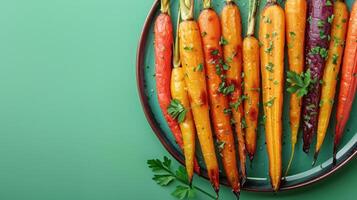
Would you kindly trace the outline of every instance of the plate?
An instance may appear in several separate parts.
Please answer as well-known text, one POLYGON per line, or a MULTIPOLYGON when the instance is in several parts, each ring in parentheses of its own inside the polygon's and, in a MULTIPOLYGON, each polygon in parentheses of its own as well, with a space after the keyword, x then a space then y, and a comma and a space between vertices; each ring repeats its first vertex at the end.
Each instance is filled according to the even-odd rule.
MULTIPOLYGON (((351 115, 337 154, 337 164, 333 167, 332 162, 333 133, 335 121, 335 107, 334 109, 330 125, 316 165, 312 167, 313 151, 306 155, 302 150, 302 135, 299 133, 294 160, 288 175, 282 183, 280 190, 288 190, 305 186, 318 181, 332 174, 355 157, 357 148, 357 98, 353 106, 351 115)), ((163 145, 171 155, 181 163, 184 164, 184 158, 182 152, 176 144, 169 128, 160 110, 156 94, 155 79, 155 72, 153 38, 153 27, 155 19, 159 12, 159 8, 160 4, 158 0, 154 2, 145 22, 139 43, 137 55, 137 83, 140 99, 147 119, 154 132, 163 145)), ((264 126, 259 126, 258 132, 257 151, 253 162, 247 161, 247 170, 248 178, 243 187, 244 190, 266 192, 272 191, 268 174, 268 162, 265 144, 264 126)), ((289 96, 286 91, 284 98, 283 131, 283 171, 284 173, 291 152, 290 135, 288 108, 289 96)), ((242 15, 243 31, 245 35, 248 13, 248 1, 237 1, 242 15)), ((178 0, 171 1, 171 10, 174 27, 177 21, 178 0)), ((198 158, 202 171, 200 175, 208 180, 206 169, 199 149, 197 149, 198 158)), ((212 4, 214 9, 219 13, 224 5, 223 0, 213 0, 212 4)), ((196 19, 202 7, 201 1, 195 0, 195 13, 196 19)), ((221 184, 228 185, 227 181, 223 172, 220 173, 221 184)), ((265 0, 262 0, 259 9, 262 10, 265 4, 265 0)), ((350 9, 354 0, 347 0, 347 3, 350 9)), ((260 25, 256 24, 256 33, 260 25)), ((259 11, 256 19, 259 19, 259 11)), ((316 140, 312 145, 314 148, 316 140)), ((285 68, 287 69, 286 61, 285 68)))

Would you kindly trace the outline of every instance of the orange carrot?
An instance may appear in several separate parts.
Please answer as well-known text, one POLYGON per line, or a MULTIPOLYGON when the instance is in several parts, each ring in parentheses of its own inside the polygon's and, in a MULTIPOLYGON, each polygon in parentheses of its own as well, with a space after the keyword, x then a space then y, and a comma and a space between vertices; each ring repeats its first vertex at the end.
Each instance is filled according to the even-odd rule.
POLYGON ((284 10, 279 6, 275 0, 269 0, 261 15, 259 38, 261 45, 260 51, 261 61, 261 67, 263 95, 264 111, 266 117, 265 128, 267 150, 269 159, 269 172, 272 186, 275 191, 278 191, 281 181, 282 159, 282 116, 283 106, 284 64, 284 53, 285 31, 285 19, 284 10))
POLYGON ((229 65, 229 69, 227 71, 227 83, 224 87, 227 94, 229 91, 230 101, 230 105, 233 107, 232 112, 233 118, 235 125, 235 130, 237 135, 238 141, 238 150, 240 161, 240 168, 242 175, 242 183, 244 183, 246 179, 246 154, 244 133, 244 129, 246 124, 244 118, 243 104, 241 103, 243 99, 242 96, 242 80, 241 76, 242 72, 242 34, 241 19, 240 12, 238 7, 233 0, 227 0, 225 6, 222 11, 221 23, 222 25, 222 36, 226 43, 223 47, 224 57, 224 61, 229 65))
MULTIPOLYGON (((179 123, 182 134, 183 140, 183 150, 185 158, 185 165, 188 176, 188 179, 191 183, 193 175, 193 171, 199 172, 199 166, 195 158, 195 138, 196 132, 191 110, 190 109, 189 101, 186 89, 186 85, 184 81, 184 70, 182 69, 179 55, 178 34, 178 29, 177 27, 176 41, 175 39, 174 56, 173 62, 174 67, 171 74, 171 94, 173 99, 179 103, 181 103, 182 107, 181 111, 185 113, 185 117, 183 121, 179 123)), ((178 28, 179 26, 180 11, 178 15, 178 28)))
POLYGON ((245 136, 246 146, 248 154, 251 160, 253 159, 256 149, 257 128, 258 124, 259 103, 260 93, 260 84, 259 51, 259 44, 258 40, 254 37, 255 19, 255 14, 257 10, 258 0, 251 0, 250 10, 248 20, 248 26, 247 37, 243 41, 243 52, 244 90, 244 96, 247 98, 244 102, 244 111, 246 123, 245 136))
MULTIPOLYGON (((306 0, 287 0, 285 4, 286 30, 286 36, 288 47, 288 52, 289 70, 298 74, 302 73, 304 69, 304 48, 305 36, 306 18, 307 4, 306 0)), ((290 117, 291 139, 291 154, 288 166, 286 170, 285 175, 286 176, 289 170, 294 157, 295 147, 297 141, 297 137, 299 129, 300 122, 302 98, 295 93, 293 93, 290 98, 290 108, 289 113, 290 117)))
POLYGON ((206 76, 204 68, 204 57, 202 49, 201 34, 197 22, 193 20, 193 7, 194 5, 193 0, 180 0, 181 14, 182 21, 179 28, 180 48, 180 55, 185 75, 185 82, 187 86, 188 94, 198 137, 210 180, 217 194, 219 190, 219 169, 214 147, 212 131, 210 121, 207 91, 205 76, 206 76))
POLYGON ((337 148, 342 136, 351 111, 353 101, 355 96, 357 84, 357 29, 357 1, 353 5, 349 21, 344 55, 341 76, 341 80, 339 93, 338 100, 336 117, 337 119, 335 131, 334 146, 334 163, 336 163, 336 158, 337 148))
MULTIPOLYGON (((233 133, 230 122, 230 115, 232 110, 229 106, 228 100, 226 96, 228 94, 223 94, 220 85, 225 84, 226 78, 225 72, 227 66, 223 62, 223 57, 221 44, 225 42, 221 40, 221 31, 219 17, 215 11, 211 7, 211 0, 203 0, 204 9, 202 11, 199 16, 198 21, 202 37, 203 47, 205 58, 205 67, 206 71, 210 106, 210 110, 213 127, 217 137, 217 141, 220 154, 222 156, 222 160, 225 172, 233 191, 238 196, 240 192, 239 174, 238 173, 233 133)), ((198 70, 204 70, 203 69, 196 69, 198 70)))
POLYGON ((333 104, 334 100, 336 87, 337 79, 341 64, 345 38, 347 30, 347 26, 348 12, 347 5, 342 1, 336 1, 334 4, 334 19, 329 21, 332 23, 331 35, 331 39, 329 49, 329 53, 324 72, 320 104, 320 105, 317 134, 317 141, 315 151, 314 161, 313 164, 314 164, 317 158, 319 152, 324 140, 326 132, 328 127, 333 104))

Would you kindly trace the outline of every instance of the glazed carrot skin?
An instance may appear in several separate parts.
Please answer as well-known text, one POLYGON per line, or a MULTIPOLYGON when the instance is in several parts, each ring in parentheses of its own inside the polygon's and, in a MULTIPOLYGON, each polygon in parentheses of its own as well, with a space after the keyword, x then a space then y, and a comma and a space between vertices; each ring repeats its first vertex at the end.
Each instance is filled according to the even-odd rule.
POLYGON ((312 140, 317 131, 319 106, 321 94, 321 87, 320 80, 322 79, 327 55, 327 51, 329 44, 328 37, 330 34, 331 24, 327 22, 333 13, 333 1, 321 0, 308 0, 307 13, 308 17, 306 31, 305 49, 306 61, 305 70, 309 70, 311 74, 311 79, 315 81, 310 84, 308 94, 303 97, 302 108, 302 119, 303 141, 304 141, 303 148, 304 152, 308 153, 309 151, 312 140))
POLYGON ((185 109, 186 111, 185 118, 183 122, 179 123, 182 134, 183 142, 183 151, 185 159, 185 165, 188 176, 188 179, 191 184, 194 170, 199 174, 200 169, 197 161, 195 157, 195 139, 196 131, 191 111, 184 78, 184 71, 181 66, 179 51, 179 38, 178 33, 180 20, 179 19, 181 15, 179 10, 178 14, 177 27, 177 31, 175 39, 174 51, 173 60, 173 64, 174 68, 172 69, 171 78, 171 92, 172 98, 178 100, 185 109))
POLYGON ((348 26, 348 30, 347 35, 342 68, 341 77, 340 88, 338 98, 337 110, 336 115, 337 122, 336 123, 334 143, 334 161, 336 161, 336 157, 337 149, 339 143, 341 139, 347 122, 350 114, 356 91, 357 81, 357 45, 357 3, 355 2, 352 8, 348 26))
POLYGON ((259 43, 257 39, 252 36, 244 38, 243 45, 244 81, 244 95, 248 98, 244 102, 244 107, 246 124, 247 126, 245 130, 246 132, 245 138, 247 151, 251 161, 254 156, 256 150, 257 130, 258 123, 259 103, 260 87, 259 48, 259 43))
POLYGON ((227 85, 234 85, 234 92, 229 95, 229 100, 230 104, 239 104, 236 109, 232 109, 232 113, 235 124, 235 131, 237 135, 238 141, 238 150, 240 162, 240 168, 242 175, 242 181, 244 184, 246 177, 246 153, 244 133, 244 120, 243 104, 238 102, 242 102, 242 80, 241 76, 242 72, 242 36, 241 17, 239 9, 237 5, 232 1, 228 0, 222 11, 221 21, 222 29, 222 35, 225 40, 227 44, 223 45, 224 61, 231 67, 227 71, 227 85))
POLYGON ((331 38, 329 49, 329 55, 326 64, 324 72, 322 90, 321 95, 319 116, 317 134, 317 141, 315 151, 315 161, 316 159, 324 140, 329 123, 331 113, 334 101, 335 94, 338 75, 342 59, 344 47, 344 43, 347 30, 348 11, 347 7, 345 3, 341 1, 336 1, 334 4, 334 18, 332 23, 331 38))
MULTIPOLYGON (((286 30, 286 35, 288 50, 288 54, 289 70, 300 74, 303 72, 305 63, 304 56, 305 29, 306 25, 306 18, 307 4, 306 0, 287 0, 285 3, 286 30)), ((289 114, 290 118, 291 138, 292 149, 289 163, 287 168, 286 173, 288 172, 292 162, 295 150, 300 123, 301 110, 302 98, 295 93, 291 95, 290 100, 289 114)))
POLYGON ((260 92, 260 73, 259 44, 258 40, 254 37, 254 33, 255 15, 257 7, 257 1, 252 1, 249 3, 253 3, 255 7, 253 7, 249 14, 248 25, 247 37, 244 38, 243 43, 243 68, 244 74, 243 78, 244 82, 244 96, 247 98, 244 102, 244 112, 246 124, 245 133, 245 139, 247 152, 251 161, 253 159, 256 149, 257 132, 258 120, 259 106, 260 92))
POLYGON ((173 37, 173 27, 171 19, 167 12, 165 13, 161 13, 157 18, 155 22, 154 33, 155 40, 154 44, 155 54, 155 62, 156 86, 159 104, 163 114, 174 136, 177 143, 182 149, 183 145, 182 135, 180 129, 179 125, 175 119, 168 114, 167 109, 170 104, 171 100, 170 83, 171 75, 172 61, 173 37))
POLYGON ((272 186, 275 191, 278 190, 281 182, 282 160, 282 116, 283 106, 284 64, 284 53, 285 31, 285 18, 283 9, 274 1, 268 1, 267 5, 262 12, 260 24, 259 39, 261 43, 260 53, 261 59, 261 64, 263 103, 264 111, 266 118, 265 126, 266 142, 269 161, 269 172, 272 186))
POLYGON ((216 12, 208 7, 203 10, 200 14, 198 21, 202 37, 205 60, 205 66, 207 77, 207 81, 210 104, 210 110, 213 127, 216 134, 217 139, 220 144, 219 151, 222 157, 223 164, 227 178, 232 188, 234 193, 239 194, 240 190, 239 176, 238 172, 233 133, 230 122, 230 113, 225 113, 229 107, 228 98, 223 94, 219 92, 219 86, 224 80, 224 70, 222 66, 223 56, 222 49, 220 45, 221 31, 219 18, 216 12))
POLYGON ((180 3, 183 22, 180 23, 179 32, 180 44, 180 55, 185 75, 185 81, 187 86, 189 98, 196 129, 202 152, 207 169, 209 178, 217 194, 219 190, 219 169, 214 147, 213 136, 210 121, 207 91, 205 69, 196 70, 202 68, 199 66, 204 66, 204 57, 202 49, 201 34, 197 22, 193 20, 193 1, 190 1, 188 6, 184 0, 181 0, 180 3))
POLYGON ((195 149, 195 136, 196 132, 195 127, 190 109, 189 101, 186 90, 186 85, 184 81, 184 73, 183 68, 179 67, 172 70, 171 87, 171 93, 173 98, 179 100, 182 105, 188 110, 185 116, 185 120, 180 124, 180 128, 182 132, 183 138, 184 146, 183 150, 185 158, 185 166, 188 174, 188 178, 191 183, 194 169, 195 149))

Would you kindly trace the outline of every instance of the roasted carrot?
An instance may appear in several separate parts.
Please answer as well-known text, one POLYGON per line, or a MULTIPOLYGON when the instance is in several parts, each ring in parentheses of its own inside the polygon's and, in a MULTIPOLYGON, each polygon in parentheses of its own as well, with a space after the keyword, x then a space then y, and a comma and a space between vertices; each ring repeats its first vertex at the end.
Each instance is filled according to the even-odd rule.
MULTIPOLYGON (((220 154, 222 157, 223 166, 228 180, 232 188, 233 192, 238 196, 240 192, 239 174, 238 173, 233 132, 231 126, 230 115, 233 109, 229 107, 227 95, 223 93, 221 85, 226 85, 226 77, 225 72, 228 66, 223 61, 223 56, 221 44, 223 45, 225 41, 221 37, 221 29, 219 16, 217 14, 211 7, 211 0, 203 0, 203 9, 199 16, 198 21, 202 37, 203 46, 205 61, 205 68, 206 72, 211 116, 213 126, 217 139, 218 146, 220 154)), ((196 69, 200 71, 204 69, 196 69)))
POLYGON ((250 8, 248 20, 248 24, 247 37, 243 41, 243 68, 244 96, 247 98, 244 102, 244 112, 246 124, 245 135, 245 139, 247 152, 251 161, 252 161, 256 150, 257 130, 259 109, 260 87, 259 48, 259 44, 258 40, 254 37, 255 21, 255 15, 257 10, 258 0, 251 0, 250 3, 250 8))
MULTIPOLYGON (((304 46, 305 36, 306 18, 307 4, 306 0, 287 0, 285 4, 286 30, 286 38, 287 40, 288 52, 289 70, 298 74, 302 73, 304 69, 304 46)), ((295 93, 293 93, 290 98, 290 107, 289 114, 290 118, 291 138, 291 154, 288 166, 286 170, 285 175, 287 175, 294 157, 295 147, 297 141, 297 137, 299 129, 301 112, 301 104, 302 98, 295 93)))
POLYGON ((244 117, 243 104, 241 103, 243 99, 242 94, 242 80, 241 76, 242 72, 242 34, 241 19, 240 12, 238 7, 233 0, 227 0, 225 5, 222 11, 221 23, 222 27, 222 38, 225 42, 225 45, 223 47, 224 56, 224 60, 229 67, 226 74, 227 76, 227 84, 223 87, 226 89, 225 93, 229 95, 230 105, 235 108, 232 110, 232 114, 235 125, 235 131, 237 135, 238 141, 238 150, 240 162, 240 169, 242 174, 241 178, 243 184, 246 179, 246 154, 244 133, 245 123, 244 117))
POLYGON ((259 37, 261 44, 260 50, 261 64, 263 104, 266 120, 265 125, 266 143, 269 161, 269 171, 272 187, 276 192, 279 188, 281 180, 282 160, 282 116, 283 106, 284 64, 284 53, 285 31, 285 18, 284 11, 275 0, 269 0, 261 15, 259 37))
POLYGON ((182 21, 179 28, 179 35, 180 55, 185 75, 185 82, 187 86, 188 94, 199 141, 210 180, 217 194, 219 190, 219 169, 214 147, 212 131, 210 121, 207 91, 205 76, 206 76, 204 66, 204 57, 202 47, 201 34, 197 22, 193 20, 193 8, 194 4, 193 0, 180 0, 181 14, 182 21))
MULTIPOLYGON (((194 168, 196 172, 199 171, 199 166, 195 158, 195 138, 196 132, 191 110, 190 109, 189 101, 186 89, 186 85, 184 81, 184 72, 181 66, 180 57, 179 58, 178 32, 177 32, 175 41, 174 50, 174 56, 173 63, 174 67, 171 74, 171 92, 172 98, 182 105, 182 110, 185 114, 184 120, 180 123, 179 123, 182 134, 183 140, 183 149, 185 160, 185 165, 188 176, 188 180, 191 182, 192 180, 194 168)), ((178 26, 180 21, 180 14, 178 14, 178 26)))
POLYGON ((315 135, 317 130, 317 125, 320 99, 321 95, 321 86, 320 81, 323 76, 326 60, 328 56, 328 50, 329 43, 328 39, 330 35, 331 25, 328 21, 333 17, 333 0, 309 0, 307 6, 307 15, 308 17, 306 29, 305 50, 306 59, 305 64, 305 70, 310 72, 313 81, 309 87, 309 92, 303 97, 302 106, 302 119, 303 141, 304 142, 303 147, 304 152, 308 153, 312 139, 315 135))
POLYGON ((356 74, 357 76, 357 15, 357 2, 355 2, 352 8, 348 26, 348 30, 346 38, 346 42, 342 67, 340 88, 338 98, 337 110, 336 115, 337 123, 336 121, 334 144, 334 163, 336 163, 336 156, 338 145, 343 135, 344 130, 350 114, 356 91, 357 83, 356 74))
POLYGON ((173 36, 173 27, 170 15, 169 14, 169 0, 161 0, 161 12, 157 18, 156 18, 154 30, 154 37, 155 61, 156 85, 159 104, 162 112, 173 134, 178 145, 182 148, 183 144, 182 136, 179 125, 175 119, 168 114, 167 109, 171 102, 170 83, 172 63, 173 36))
POLYGON ((347 28, 348 10, 346 4, 342 1, 336 1, 334 4, 334 11, 333 13, 334 19, 329 21, 332 25, 330 46, 329 47, 329 53, 324 72, 322 84, 322 90, 321 95, 319 117, 318 122, 317 137, 317 141, 315 151, 314 160, 314 164, 324 140, 329 123, 331 113, 334 101, 337 80, 339 72, 343 54, 344 44, 347 28))

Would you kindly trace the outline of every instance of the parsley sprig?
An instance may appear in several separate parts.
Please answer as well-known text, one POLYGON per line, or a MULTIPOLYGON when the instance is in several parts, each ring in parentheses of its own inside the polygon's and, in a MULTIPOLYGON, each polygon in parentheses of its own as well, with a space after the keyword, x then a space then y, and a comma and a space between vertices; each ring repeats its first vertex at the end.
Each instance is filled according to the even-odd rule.
POLYGON ((187 109, 182 105, 180 101, 176 99, 172 99, 169 106, 168 105, 167 111, 169 115, 173 118, 178 120, 179 123, 181 123, 185 120, 186 112, 187 114, 187 109))
POLYGON ((289 87, 287 89, 288 92, 291 93, 296 93, 298 97, 301 97, 307 94, 308 93, 310 84, 314 82, 311 78, 311 75, 310 70, 307 70, 304 74, 304 72, 300 74, 297 73, 292 71, 288 71, 287 74, 287 82, 289 83, 289 87))
POLYGON ((148 167, 155 173, 152 179, 160 186, 167 186, 175 182, 179 183, 176 188, 171 194, 175 197, 179 199, 192 199, 196 194, 196 190, 206 195, 212 199, 216 199, 216 197, 205 191, 197 186, 193 185, 189 182, 187 172, 183 166, 179 166, 177 170, 173 170, 171 164, 171 160, 165 156, 164 157, 162 162, 160 159, 152 159, 147 161, 148 167))

